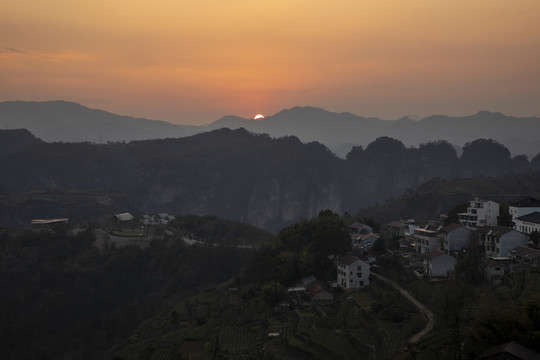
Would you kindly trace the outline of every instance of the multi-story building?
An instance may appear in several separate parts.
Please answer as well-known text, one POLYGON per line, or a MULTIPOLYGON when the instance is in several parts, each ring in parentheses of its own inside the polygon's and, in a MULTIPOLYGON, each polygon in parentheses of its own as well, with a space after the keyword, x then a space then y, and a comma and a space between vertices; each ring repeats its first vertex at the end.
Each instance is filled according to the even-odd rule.
POLYGON ((524 233, 529 234, 534 231, 540 232, 540 212, 536 212, 528 213, 528 214, 521 216, 517 218, 515 223, 514 228, 519 231, 524 233))
POLYGON ((337 279, 338 285, 346 289, 356 288, 360 288, 369 284, 370 265, 353 255, 347 255, 337 261, 337 279))
POLYGON ((442 248, 442 233, 439 231, 443 228, 429 225, 423 228, 416 228, 413 235, 414 245, 418 253, 422 253, 426 254, 438 248, 442 248))
POLYGON ((469 245, 471 241, 473 232, 472 230, 459 224, 450 224, 440 229, 443 237, 443 249, 449 254, 457 251, 461 251, 469 245))
POLYGON ((454 271, 455 265, 457 260, 440 249, 437 249, 430 252, 426 255, 425 262, 425 271, 429 276, 434 277, 445 277, 454 271))
POLYGON ((535 212, 540 212, 540 200, 534 198, 528 197, 530 198, 524 198, 518 201, 509 204, 509 212, 512 217, 512 221, 516 230, 521 231, 517 226, 517 219, 525 215, 535 212))
POLYGON ((477 244, 482 245, 485 251, 485 258, 493 257, 497 258, 508 257, 508 251, 517 247, 518 246, 526 246, 528 239, 527 235, 511 228, 503 227, 496 227, 487 226, 476 229, 473 235, 477 244))
POLYGON ((466 213, 458 213, 459 222, 463 225, 469 227, 493 226, 497 226, 497 218, 499 215, 499 204, 493 201, 489 200, 481 200, 475 197, 475 200, 471 201, 466 213))

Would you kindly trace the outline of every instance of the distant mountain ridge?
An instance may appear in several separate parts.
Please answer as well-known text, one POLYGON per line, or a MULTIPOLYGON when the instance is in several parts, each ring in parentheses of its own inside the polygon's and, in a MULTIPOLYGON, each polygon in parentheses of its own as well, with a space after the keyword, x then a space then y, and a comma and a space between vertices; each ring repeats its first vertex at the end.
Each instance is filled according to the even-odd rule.
POLYGON ((92 143, 155 139, 173 137, 184 137, 200 132, 197 127, 173 124, 167 122, 119 115, 100 110, 87 108, 75 102, 57 101, 34 102, 22 101, 0 102, 0 129, 18 129, 23 128, 27 129, 37 137, 48 142, 60 141, 65 142, 94 142, 92 143))
POLYGON ((432 141, 444 140, 461 147, 467 143, 480 138, 495 140, 505 145, 513 155, 524 154, 533 156, 540 152, 540 117, 512 117, 497 112, 481 111, 470 116, 456 117, 441 115, 433 115, 417 121, 404 117, 397 120, 383 120, 372 117, 364 117, 345 112, 341 113, 330 112, 316 107, 293 107, 259 120, 248 119, 231 115, 225 116, 208 125, 200 126, 180 125, 167 122, 118 115, 103 111, 88 108, 76 103, 61 101, 31 102, 23 101, 0 102, 0 129, 13 129, 26 128, 37 137, 45 141, 106 143, 111 142, 184 137, 221 128, 244 128, 251 132, 268 134, 273 137, 292 135, 297 137, 303 142, 319 141, 343 158, 355 144, 365 147, 378 137, 387 136, 401 141, 407 146, 415 146, 432 141))

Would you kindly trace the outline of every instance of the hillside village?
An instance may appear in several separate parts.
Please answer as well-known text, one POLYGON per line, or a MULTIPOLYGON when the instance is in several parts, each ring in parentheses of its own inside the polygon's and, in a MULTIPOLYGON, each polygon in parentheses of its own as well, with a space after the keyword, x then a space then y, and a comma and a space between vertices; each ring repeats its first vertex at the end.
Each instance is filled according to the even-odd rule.
MULTIPOLYGON (((299 343, 292 347, 314 355, 309 351, 327 351, 326 359, 338 354, 349 358, 328 344, 315 340, 319 321, 334 319, 332 312, 342 310, 353 299, 359 316, 365 320, 375 316, 377 324, 384 321, 387 331, 400 331, 399 340, 385 350, 370 351, 366 341, 349 339, 347 350, 363 358, 391 358, 397 353, 415 354, 414 344, 422 344, 422 338, 429 339, 439 318, 423 305, 421 285, 411 285, 461 282, 473 272, 481 274, 484 282, 494 289, 512 284, 514 274, 537 273, 540 256, 538 245, 540 226, 540 200, 528 197, 505 205, 494 201, 476 198, 452 212, 426 223, 417 223, 413 219, 397 220, 382 226, 372 219, 348 218, 343 251, 334 253, 324 246, 320 249, 333 268, 329 273, 316 266, 314 272, 307 273, 289 268, 280 276, 262 271, 261 254, 268 250, 259 242, 234 241, 234 236, 211 237, 178 224, 185 219, 167 213, 134 215, 127 213, 113 214, 102 229, 94 228, 94 245, 102 250, 134 247, 147 250, 157 238, 170 244, 180 240, 186 246, 225 246, 235 248, 257 249, 259 258, 252 266, 263 275, 251 275, 258 285, 254 288, 246 283, 235 281, 211 297, 217 302, 225 295, 231 301, 247 302, 243 306, 262 306, 252 303, 254 294, 266 298, 264 307, 265 319, 260 319, 254 315, 248 322, 260 322, 267 339, 258 338, 257 331, 247 337, 257 339, 259 346, 288 343, 294 338, 299 343), (398 300, 399 306, 391 311, 385 298, 395 298, 398 291, 410 298, 398 300), (309 325, 300 325, 305 316, 314 316, 309 325), (407 351, 403 347, 408 343, 413 347, 407 351), (469 268, 463 271, 464 263, 468 261, 469 268), (413 277, 403 282, 408 272, 413 277), (387 278, 399 281, 400 286, 387 278), (268 314, 267 304, 273 311, 268 314), (317 350, 306 350, 310 346, 317 350), (417 335, 413 343, 412 335, 417 335)), ((193 314, 182 305, 175 312, 189 326, 179 325, 183 332, 181 344, 183 358, 194 358, 205 353, 201 348, 189 350, 192 332, 200 327, 200 319, 193 323, 193 314)), ((74 236, 84 230, 63 219, 34 219, 30 226, 38 233, 64 229, 74 236)), ((537 353, 521 344, 513 342, 512 346, 502 347, 502 352, 514 351, 537 353)), ((128 346, 116 353, 117 359, 136 359, 128 346)), ((266 265, 271 269, 281 268, 283 251, 266 265)), ((247 346, 228 350, 230 355, 239 356, 255 349, 247 346)), ((234 323, 210 320, 213 315, 207 314, 203 323, 210 322, 218 327, 229 326, 234 323)), ((320 221, 337 221, 337 215, 327 211, 319 215, 320 221)), ((287 241, 287 231, 307 233, 296 225, 278 236, 282 242, 287 241)), ((481 354, 498 353, 493 346, 482 350, 481 354)), ((212 333, 204 332, 205 336, 197 341, 205 342, 212 333)), ((370 338, 372 343, 382 345, 380 338, 370 338)), ((267 350, 276 356, 286 350, 267 350)), ((377 331, 370 325, 364 324, 364 330, 377 331)), ((349 336, 355 336, 357 330, 348 330, 349 336)), ((359 324, 355 323, 353 329, 358 329, 359 324)), ((315 219, 304 223, 310 225, 315 219)))

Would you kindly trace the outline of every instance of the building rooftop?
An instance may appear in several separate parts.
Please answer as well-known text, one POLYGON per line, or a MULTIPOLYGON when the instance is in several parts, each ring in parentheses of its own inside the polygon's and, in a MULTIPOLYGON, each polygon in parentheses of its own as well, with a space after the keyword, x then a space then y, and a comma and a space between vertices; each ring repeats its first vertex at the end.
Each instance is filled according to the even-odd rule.
POLYGON ((439 249, 436 249, 425 255, 431 260, 432 260, 442 255, 446 254, 445 252, 439 249))
POLYGON ((352 255, 347 255, 345 256, 338 261, 346 265, 350 265, 355 262, 359 260, 361 260, 357 257, 352 255))
POLYGON ((540 207, 540 200, 530 197, 526 198, 524 198, 514 202, 511 202, 509 205, 513 207, 540 207))
POLYGON ((484 351, 480 357, 480 359, 512 359, 531 360, 540 359, 540 354, 514 341, 494 347, 490 348, 484 351))
POLYGON ((509 251, 511 254, 517 257, 532 260, 540 257, 540 250, 535 249, 523 246, 519 246, 509 251))
POLYGON ((511 228, 499 226, 494 227, 490 226, 485 226, 479 228, 475 230, 476 233, 480 233, 488 235, 500 236, 504 235, 509 232, 513 231, 513 229, 511 228))
POLYGON ((459 228, 464 227, 460 224, 457 224, 454 223, 447 225, 442 228, 442 231, 446 233, 448 233, 459 228))
POLYGON ((540 224, 540 212, 534 212, 532 213, 518 217, 517 220, 523 221, 540 224))

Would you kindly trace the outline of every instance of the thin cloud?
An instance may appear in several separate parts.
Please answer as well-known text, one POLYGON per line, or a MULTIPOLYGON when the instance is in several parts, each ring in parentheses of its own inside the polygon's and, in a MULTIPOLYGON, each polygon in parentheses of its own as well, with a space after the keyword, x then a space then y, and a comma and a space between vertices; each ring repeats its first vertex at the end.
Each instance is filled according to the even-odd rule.
POLYGON ((3 50, 0 50, 0 54, 11 54, 22 55, 26 55, 27 53, 27 52, 13 48, 7 47, 2 47, 3 50))

